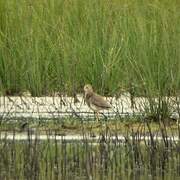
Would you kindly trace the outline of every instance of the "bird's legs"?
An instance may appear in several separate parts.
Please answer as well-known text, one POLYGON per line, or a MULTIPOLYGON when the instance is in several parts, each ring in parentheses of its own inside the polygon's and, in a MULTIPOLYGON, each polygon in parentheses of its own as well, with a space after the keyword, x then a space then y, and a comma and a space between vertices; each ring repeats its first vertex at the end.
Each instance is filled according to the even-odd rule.
POLYGON ((97 111, 95 112, 97 125, 96 126, 97 128, 101 126, 102 125, 98 123, 100 123, 99 118, 99 112, 97 111))
POLYGON ((99 112, 97 111, 95 112, 96 116, 96 121, 99 122, 99 112))

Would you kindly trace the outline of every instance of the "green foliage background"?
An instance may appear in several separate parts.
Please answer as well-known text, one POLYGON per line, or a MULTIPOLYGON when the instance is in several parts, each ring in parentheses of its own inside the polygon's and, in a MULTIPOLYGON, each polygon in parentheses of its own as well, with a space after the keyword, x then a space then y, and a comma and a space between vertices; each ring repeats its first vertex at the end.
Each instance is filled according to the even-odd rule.
POLYGON ((71 0, 0 0, 0 87, 2 93, 16 94, 22 91, 29 90, 35 96, 46 95, 56 91, 64 92, 70 94, 77 92, 81 92, 82 88, 85 83, 91 83, 99 92, 110 95, 118 93, 123 89, 131 91, 133 90, 136 95, 175 95, 179 93, 180 83, 180 1, 176 0, 155 0, 157 1, 146 0, 71 0))

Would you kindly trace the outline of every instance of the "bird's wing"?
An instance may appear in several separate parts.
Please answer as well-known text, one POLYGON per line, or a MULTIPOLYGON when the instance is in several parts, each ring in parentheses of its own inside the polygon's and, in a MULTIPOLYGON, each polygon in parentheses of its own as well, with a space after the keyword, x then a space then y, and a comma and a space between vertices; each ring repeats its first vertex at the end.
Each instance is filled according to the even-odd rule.
POLYGON ((92 97, 91 98, 91 102, 95 105, 102 108, 111 108, 111 106, 106 100, 105 101, 103 97, 99 95, 94 93, 92 97))

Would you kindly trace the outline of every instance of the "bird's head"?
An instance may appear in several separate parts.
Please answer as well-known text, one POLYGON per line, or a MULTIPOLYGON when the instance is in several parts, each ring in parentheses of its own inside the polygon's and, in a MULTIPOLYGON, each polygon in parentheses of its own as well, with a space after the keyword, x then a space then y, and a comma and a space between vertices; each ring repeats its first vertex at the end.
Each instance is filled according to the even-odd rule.
POLYGON ((84 87, 85 94, 86 93, 92 93, 93 91, 93 89, 91 85, 90 84, 86 84, 84 87))

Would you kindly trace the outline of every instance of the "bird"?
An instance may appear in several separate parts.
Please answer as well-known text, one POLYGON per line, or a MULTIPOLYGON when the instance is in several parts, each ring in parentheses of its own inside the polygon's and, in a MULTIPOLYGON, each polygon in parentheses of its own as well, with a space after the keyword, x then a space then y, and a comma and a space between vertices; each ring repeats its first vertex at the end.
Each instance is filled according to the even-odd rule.
POLYGON ((96 120, 99 121, 99 111, 103 110, 107 110, 111 108, 111 105, 100 95, 94 92, 92 86, 90 84, 86 84, 84 87, 84 93, 85 91, 84 97, 85 101, 89 108, 95 112, 96 116, 96 120))

